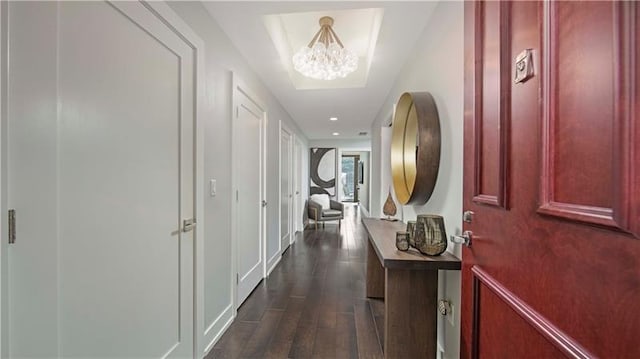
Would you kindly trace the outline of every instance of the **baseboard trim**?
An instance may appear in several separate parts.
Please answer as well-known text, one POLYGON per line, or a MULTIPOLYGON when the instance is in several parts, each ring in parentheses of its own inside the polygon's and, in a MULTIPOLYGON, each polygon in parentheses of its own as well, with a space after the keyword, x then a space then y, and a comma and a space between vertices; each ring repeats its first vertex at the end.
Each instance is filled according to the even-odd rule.
POLYGON ((277 252, 275 255, 270 258, 267 264, 267 276, 272 272, 279 263, 282 257, 281 253, 277 252))
POLYGON ((212 349, 229 327, 232 323, 235 318, 234 317, 233 305, 229 304, 212 323, 204 332, 204 341, 207 342, 207 337, 212 337, 208 345, 204 348, 203 356, 206 356, 212 349))
POLYGON ((370 217, 370 214, 368 210, 364 208, 365 207, 361 205, 359 206, 363 217, 370 217))

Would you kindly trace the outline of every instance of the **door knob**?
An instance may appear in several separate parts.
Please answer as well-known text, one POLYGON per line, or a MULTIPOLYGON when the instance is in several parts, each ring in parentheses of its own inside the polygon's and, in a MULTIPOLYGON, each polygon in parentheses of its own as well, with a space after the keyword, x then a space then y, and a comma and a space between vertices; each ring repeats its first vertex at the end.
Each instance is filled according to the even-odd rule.
POLYGON ((471 223, 473 219, 473 217, 475 213, 472 211, 468 210, 463 213, 463 221, 467 223, 471 223))
POLYGON ((473 232, 469 231, 465 231, 460 235, 452 235, 450 238, 453 243, 465 245, 465 246, 470 247, 472 243, 473 232))

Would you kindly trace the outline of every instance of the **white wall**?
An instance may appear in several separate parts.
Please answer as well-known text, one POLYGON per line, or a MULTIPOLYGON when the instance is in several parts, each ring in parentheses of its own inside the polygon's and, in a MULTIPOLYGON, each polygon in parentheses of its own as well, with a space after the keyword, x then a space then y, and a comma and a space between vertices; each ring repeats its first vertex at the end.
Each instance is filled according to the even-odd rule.
MULTIPOLYGON (((387 126, 393 105, 403 92, 420 91, 428 91, 434 96, 440 118, 442 142, 440 169, 434 193, 425 206, 402 206, 397 213, 404 221, 415 219, 417 213, 436 213, 444 216, 448 234, 460 233, 462 226, 463 99, 463 66, 464 52, 463 47, 464 13, 462 2, 440 2, 432 14, 421 38, 417 44, 415 53, 411 56, 401 72, 372 127, 372 194, 372 215, 379 215, 380 205, 386 197, 390 175, 390 169, 388 158, 390 139, 387 126)), ((460 305, 460 271, 441 271, 439 297, 452 300, 454 304, 454 325, 439 317, 438 332, 439 343, 444 349, 446 358, 459 358, 460 326, 459 313, 460 305)), ((460 258, 461 252, 459 246, 449 243, 449 250, 460 258)))
MULTIPOLYGON (((392 183, 391 176, 390 163, 391 128, 383 120, 383 126, 379 125, 377 119, 372 132, 376 139, 375 143, 372 147, 371 156, 371 192, 372 196, 370 200, 370 213, 372 217, 379 217, 383 216, 382 209, 390 190, 395 201, 395 195, 391 187, 392 183)), ((387 117, 389 124, 391 121, 391 111, 387 117)), ((400 216, 402 209, 400 206, 397 216, 400 216)))
MULTIPOLYGON (((230 203, 232 186, 231 179, 231 162, 232 72, 241 78, 266 107, 268 115, 267 134, 267 214, 267 258, 273 256, 279 249, 278 216, 279 121, 281 120, 307 145, 308 141, 288 114, 264 85, 200 2, 171 2, 170 5, 205 43, 205 82, 207 103, 204 115, 206 123, 205 144, 205 184, 210 179, 217 179, 217 196, 213 198, 207 196, 205 200, 205 238, 204 253, 205 277, 204 310, 205 330, 215 323, 205 339, 205 345, 210 344, 211 340, 228 319, 226 311, 231 304, 231 222, 230 203)), ((302 189, 308 188, 308 183, 303 183, 302 189)), ((308 159, 303 158, 303 162, 308 166, 308 159)), ((308 180, 308 174, 303 177, 308 180)))
POLYGON ((324 140, 308 140, 309 147, 330 148, 339 148, 345 151, 371 151, 371 139, 355 139, 351 140, 347 139, 326 139, 324 140))

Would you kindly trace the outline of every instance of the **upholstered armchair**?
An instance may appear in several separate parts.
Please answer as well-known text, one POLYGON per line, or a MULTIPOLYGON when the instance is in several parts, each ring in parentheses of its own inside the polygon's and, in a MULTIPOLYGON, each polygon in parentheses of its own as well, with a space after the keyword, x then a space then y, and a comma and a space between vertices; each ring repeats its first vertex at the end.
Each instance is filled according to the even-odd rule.
POLYGON ((338 221, 338 230, 341 226, 341 221, 344 217, 344 205, 340 202, 332 200, 329 200, 329 208, 323 209, 323 205, 311 199, 308 202, 308 218, 315 220, 315 229, 317 230, 318 226, 318 222, 322 222, 323 227, 324 229, 324 222, 329 221, 338 221))

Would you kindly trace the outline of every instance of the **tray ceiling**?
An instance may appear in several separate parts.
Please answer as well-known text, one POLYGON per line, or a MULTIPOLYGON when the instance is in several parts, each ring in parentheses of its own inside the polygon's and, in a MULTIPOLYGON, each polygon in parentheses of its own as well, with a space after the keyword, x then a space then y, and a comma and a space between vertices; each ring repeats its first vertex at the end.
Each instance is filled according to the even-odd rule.
POLYGON ((351 2, 328 1, 324 2, 290 1, 284 2, 256 1, 215 1, 203 3, 210 14, 309 139, 362 139, 358 132, 370 132, 371 125, 379 112, 391 113, 392 109, 381 109, 382 105, 394 84, 397 76, 412 52, 438 2, 363 1, 351 2), (359 53, 359 70, 344 79, 329 81, 307 79, 296 73, 291 64, 291 56, 302 46, 306 46, 319 28, 318 19, 324 15, 334 16, 335 20, 334 29, 345 45, 359 53), (329 117, 337 117, 339 121, 330 121, 329 117), (337 131, 340 136, 332 136, 337 131))

